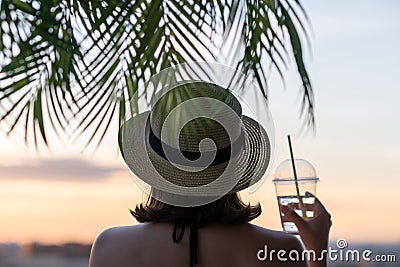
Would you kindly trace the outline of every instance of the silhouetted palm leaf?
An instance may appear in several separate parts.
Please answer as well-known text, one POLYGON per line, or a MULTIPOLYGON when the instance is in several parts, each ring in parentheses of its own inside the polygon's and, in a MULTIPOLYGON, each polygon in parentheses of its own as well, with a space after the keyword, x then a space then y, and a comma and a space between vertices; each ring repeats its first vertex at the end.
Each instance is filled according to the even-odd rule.
MULTIPOLYGON (((0 36, 0 118, 8 133, 15 130, 17 125, 24 125, 26 141, 32 128, 35 144, 39 135, 47 145, 48 123, 56 134, 65 133, 76 138, 89 131, 88 144, 93 142, 100 143, 113 120, 118 119, 120 125, 126 114, 134 112, 128 102, 146 80, 161 70, 179 63, 210 60, 228 64, 255 78, 267 98, 267 81, 271 66, 275 67, 282 77, 292 52, 303 84, 302 110, 306 115, 306 124, 314 126, 313 93, 308 74, 304 64, 301 36, 307 36, 307 17, 299 0, 267 0, 263 1, 239 0, 176 1, 168 0, 125 0, 115 1, 93 0, 84 1, 70 0, 59 1, 53 0, 2 0, 0 14, 1 21, 0 36)), ((209 69, 196 70, 207 73, 209 69)))

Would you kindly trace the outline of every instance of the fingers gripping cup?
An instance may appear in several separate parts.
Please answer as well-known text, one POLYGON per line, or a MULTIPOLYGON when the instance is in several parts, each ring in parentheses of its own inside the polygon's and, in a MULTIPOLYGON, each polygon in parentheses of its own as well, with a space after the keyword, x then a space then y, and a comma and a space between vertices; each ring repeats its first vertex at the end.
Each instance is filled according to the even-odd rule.
MULTIPOLYGON (((296 167, 297 179, 297 183, 293 173, 292 160, 288 159, 279 164, 275 172, 273 181, 274 183, 277 196, 279 211, 283 205, 294 205, 296 214, 306 219, 313 217, 312 205, 315 200, 314 196, 307 196, 305 192, 309 192, 315 196, 316 190, 316 185, 319 180, 316 174, 316 171, 312 164, 306 160, 302 159, 295 159, 294 162, 296 167)), ((281 213, 281 222, 284 231, 294 234, 298 234, 298 230, 293 222, 282 220, 283 213, 281 213)))

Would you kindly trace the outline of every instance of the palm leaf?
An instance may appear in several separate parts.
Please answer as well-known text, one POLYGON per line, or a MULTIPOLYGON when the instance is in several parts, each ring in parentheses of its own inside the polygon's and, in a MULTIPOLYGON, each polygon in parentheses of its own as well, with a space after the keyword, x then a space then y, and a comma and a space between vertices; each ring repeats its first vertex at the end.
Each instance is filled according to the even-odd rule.
POLYGON ((54 1, 47 2, 16 1, 2 1, 0 15, 6 19, 2 25, 8 25, 8 32, 2 28, 0 35, 2 42, 0 53, 6 63, 1 65, 0 82, 1 80, 0 95, 0 100, 14 103, 1 114, 2 122, 5 118, 13 122, 7 130, 10 134, 20 120, 25 120, 25 140, 28 141, 28 121, 32 120, 34 141, 37 145, 37 138, 39 135, 46 144, 47 142, 44 118, 42 108, 49 101, 53 104, 48 106, 53 108, 47 111, 53 114, 52 118, 56 117, 55 124, 52 120, 53 129, 57 129, 60 125, 64 130, 69 121, 68 111, 72 112, 72 105, 76 104, 74 94, 71 88, 79 78, 76 68, 77 59, 80 55, 77 42, 72 33, 71 17, 69 11, 69 7, 62 2, 54 1), (57 95, 57 107, 54 102, 54 95, 57 95), (22 117, 22 112, 26 114, 25 118, 22 117))
MULTIPOLYGON (((308 40, 308 17, 299 0, 194 0, 188 1, 166 0, 89 0, 85 1, 71 0, 44 0, 40 1, 24 0, 2 0, 0 7, 1 24, 0 33, 0 122, 6 126, 6 131, 12 133, 20 124, 25 131, 26 141, 30 131, 36 145, 39 136, 46 145, 49 141, 47 132, 52 129, 59 137, 63 131, 76 140, 85 136, 88 145, 94 142, 98 148, 114 119, 121 126, 125 117, 137 113, 138 107, 130 101, 144 83, 153 75, 164 69, 181 63, 197 61, 215 61, 234 66, 240 71, 254 78, 267 99, 268 93, 268 79, 272 67, 276 69, 284 81, 284 72, 292 56, 303 84, 301 112, 307 125, 314 126, 313 91, 303 56, 303 42, 308 40)), ((211 68, 204 67, 175 74, 184 77, 190 75, 199 76, 211 74, 211 68)), ((154 93, 145 91, 142 97, 150 101, 154 93)), ((233 82, 242 82, 238 77, 234 77, 233 82)), ((167 79, 158 82, 166 83, 167 79)))

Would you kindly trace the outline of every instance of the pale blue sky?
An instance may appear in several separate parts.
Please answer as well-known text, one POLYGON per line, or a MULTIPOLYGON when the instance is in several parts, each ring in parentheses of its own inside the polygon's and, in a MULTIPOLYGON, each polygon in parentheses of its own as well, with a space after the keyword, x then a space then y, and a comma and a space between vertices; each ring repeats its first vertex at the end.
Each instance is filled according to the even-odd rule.
MULTIPOLYGON (((398 34, 400 30, 400 20, 397 16, 400 10, 400 3, 393 1, 305 1, 305 6, 312 20, 314 29, 313 46, 313 55, 307 60, 314 86, 316 98, 317 131, 315 137, 300 138, 302 150, 326 155, 331 160, 337 159, 346 168, 372 170, 385 174, 385 179, 389 179, 399 185, 400 168, 397 164, 400 160, 400 106, 398 102, 400 98, 400 63, 400 38, 398 34)), ((299 121, 294 121, 298 105, 293 106, 297 99, 298 81, 291 72, 288 79, 287 92, 273 88, 282 86, 278 83, 271 82, 271 102, 278 129, 278 136, 299 128, 299 121)), ((326 159, 324 165, 328 164, 326 159)))
POLYGON ((334 235, 345 236, 351 224, 359 229, 351 231, 360 235, 364 232, 380 234, 383 229, 391 229, 393 240, 400 240, 400 232, 391 222, 399 218, 390 211, 395 210, 400 206, 398 193, 400 186, 400 74, 400 18, 400 1, 304 1, 304 5, 311 18, 314 29, 314 36, 312 41, 313 53, 307 60, 315 91, 317 126, 316 135, 299 136, 300 121, 295 119, 298 113, 298 96, 299 82, 292 69, 288 75, 287 90, 281 90, 282 86, 276 78, 271 81, 271 105, 275 118, 277 130, 277 153, 275 166, 284 158, 288 156, 285 134, 290 133, 294 135, 295 153, 298 157, 305 157, 314 164, 321 179, 318 189, 320 196, 331 209, 334 215, 334 235))

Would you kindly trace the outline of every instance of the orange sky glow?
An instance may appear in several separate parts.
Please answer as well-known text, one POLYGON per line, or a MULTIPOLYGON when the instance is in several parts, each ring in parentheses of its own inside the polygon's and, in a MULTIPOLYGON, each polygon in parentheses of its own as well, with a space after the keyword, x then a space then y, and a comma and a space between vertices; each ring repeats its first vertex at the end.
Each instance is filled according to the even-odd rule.
MULTIPOLYGON (((132 179, 127 171, 119 171, 100 181, 52 181, 37 179, 0 179, 0 186, 0 242, 7 242, 30 243, 36 241, 44 243, 59 243, 72 242, 91 243, 99 232, 106 228, 119 225, 127 225, 136 223, 129 213, 129 209, 142 201, 144 196, 132 179)), ((377 199, 379 192, 373 193, 377 189, 370 188, 361 195, 354 194, 352 188, 347 190, 322 179, 317 190, 333 217, 334 224, 332 230, 331 239, 345 238, 357 242, 373 241, 378 242, 400 242, 400 231, 396 224, 400 219, 400 214, 392 212, 399 206, 399 201, 391 194, 384 193, 377 199), (335 192, 341 192, 339 197, 335 192)), ((263 215, 254 222, 268 228, 280 230, 279 216, 272 181, 268 178, 259 190, 254 193, 243 192, 241 197, 252 203, 261 202, 263 209, 263 215)))

